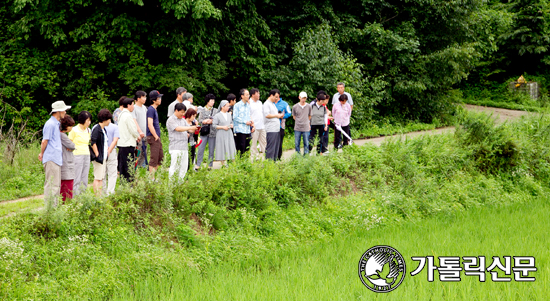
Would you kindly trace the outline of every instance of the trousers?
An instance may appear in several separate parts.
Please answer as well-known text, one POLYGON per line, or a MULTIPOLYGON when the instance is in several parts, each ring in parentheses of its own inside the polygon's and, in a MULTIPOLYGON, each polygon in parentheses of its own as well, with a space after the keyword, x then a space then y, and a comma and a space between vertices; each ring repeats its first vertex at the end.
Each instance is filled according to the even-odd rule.
POLYGON ((114 193, 118 176, 118 157, 117 150, 113 148, 113 151, 109 154, 106 162, 105 177, 105 181, 103 181, 103 191, 105 191, 105 195, 109 195, 114 193))
POLYGON ((251 153, 251 157, 254 159, 258 159, 260 155, 258 154, 261 153, 265 153, 267 141, 266 140, 266 132, 265 128, 260 130, 256 129, 252 134, 251 147, 250 151, 251 153), (258 142, 260 147, 259 153, 258 150, 258 142))
POLYGON ((87 190, 88 183, 88 179, 90 168, 90 155, 74 155, 75 169, 75 177, 73 187, 73 193, 75 196, 87 190))
POLYGON ((189 159, 188 156, 188 151, 186 150, 173 150, 169 152, 171 156, 171 164, 169 170, 169 175, 171 179, 175 173, 178 172, 178 176, 180 180, 183 180, 187 172, 188 168, 189 159))
POLYGON ((57 199, 60 193, 61 185, 61 167, 52 161, 45 162, 43 165, 45 172, 44 198, 45 206, 51 200, 53 207, 57 206, 57 199))
POLYGON ((132 182, 134 173, 133 166, 134 166, 133 162, 135 161, 135 147, 131 146, 126 147, 118 147, 118 170, 122 179, 126 180, 128 182, 132 182))
POLYGON ((266 142, 267 140, 266 149, 266 159, 270 159, 274 161, 276 161, 278 157, 279 143, 280 143, 279 132, 267 132, 266 135, 266 142))
POLYGON ((209 148, 208 162, 208 166, 211 167, 213 166, 215 151, 216 137, 212 137, 206 136, 207 137, 202 137, 202 142, 199 146, 196 165, 200 167, 202 163, 204 156, 204 154, 207 144, 209 148))
POLYGON ((309 131, 303 132, 299 131, 295 131, 294 133, 295 137, 295 151, 299 154, 301 153, 300 148, 300 144, 302 139, 303 139, 304 149, 304 155, 308 154, 309 152, 309 136, 310 132, 309 131))

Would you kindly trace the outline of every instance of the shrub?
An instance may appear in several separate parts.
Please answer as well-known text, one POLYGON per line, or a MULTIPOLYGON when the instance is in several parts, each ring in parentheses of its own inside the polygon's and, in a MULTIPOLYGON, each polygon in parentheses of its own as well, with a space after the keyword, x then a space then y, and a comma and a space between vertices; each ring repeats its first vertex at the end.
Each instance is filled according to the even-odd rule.
POLYGON ((455 133, 461 145, 467 148, 471 151, 477 166, 481 171, 486 172, 497 173, 501 171, 508 171, 519 164, 520 149, 516 141, 508 128, 507 124, 499 125, 495 125, 492 116, 488 116, 482 113, 478 114, 471 114, 465 115, 462 125, 455 133))

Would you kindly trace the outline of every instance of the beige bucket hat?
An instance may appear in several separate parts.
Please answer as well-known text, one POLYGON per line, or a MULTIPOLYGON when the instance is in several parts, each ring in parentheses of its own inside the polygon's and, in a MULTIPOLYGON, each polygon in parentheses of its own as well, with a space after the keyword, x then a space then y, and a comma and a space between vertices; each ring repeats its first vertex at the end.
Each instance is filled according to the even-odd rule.
POLYGON ((64 111, 65 111, 71 108, 71 106, 68 106, 64 103, 65 102, 60 100, 55 102, 52 105, 52 110, 50 113, 50 115, 55 112, 64 111))

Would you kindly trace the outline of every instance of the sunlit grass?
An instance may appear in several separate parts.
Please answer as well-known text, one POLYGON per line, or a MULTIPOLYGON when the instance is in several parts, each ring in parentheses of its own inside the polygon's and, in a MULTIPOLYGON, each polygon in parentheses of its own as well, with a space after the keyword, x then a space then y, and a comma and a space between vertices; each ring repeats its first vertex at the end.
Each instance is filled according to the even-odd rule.
POLYGON ((0 217, 10 214, 25 211, 36 209, 41 207, 44 205, 44 201, 41 199, 30 199, 24 201, 8 203, 0 203, 0 217))
POLYGON ((208 269, 201 273, 191 269, 175 273, 173 277, 160 279, 153 276, 135 282, 133 290, 120 293, 118 300, 371 300, 546 300, 549 293, 550 270, 547 231, 549 227, 550 206, 547 199, 542 198, 532 203, 524 203, 501 208, 488 207, 475 209, 455 215, 442 215, 416 223, 408 221, 400 225, 363 230, 312 245, 283 250, 273 250, 250 260, 226 262, 208 269), (476 256, 485 255, 487 259, 486 267, 492 263, 491 256, 535 256, 538 271, 529 275, 537 277, 535 282, 515 282, 499 283, 491 281, 491 275, 487 272, 487 281, 483 284, 474 276, 461 275, 462 282, 441 282, 436 271, 434 282, 427 282, 426 268, 416 276, 410 276, 410 272, 417 268, 418 263, 411 260, 411 256, 476 256), (408 272, 402 285, 392 293, 378 294, 370 291, 361 284, 357 272, 358 262, 363 252, 374 245, 390 245, 402 253, 406 260, 408 272))
POLYGON ((38 159, 38 155, 40 151, 38 143, 34 143, 30 148, 22 148, 15 156, 13 164, 8 164, 3 156, 3 149, 0 149, 0 201, 16 199, 34 195, 39 195, 43 193, 44 181, 44 174, 42 165, 38 159))

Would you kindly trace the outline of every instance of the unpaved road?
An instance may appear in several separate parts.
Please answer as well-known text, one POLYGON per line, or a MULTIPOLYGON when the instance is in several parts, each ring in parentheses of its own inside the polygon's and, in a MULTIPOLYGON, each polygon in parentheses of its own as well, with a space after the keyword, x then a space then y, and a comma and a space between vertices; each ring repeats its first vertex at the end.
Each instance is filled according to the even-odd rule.
MULTIPOLYGON (((471 105, 465 104, 465 108, 470 111, 476 111, 491 114, 496 120, 498 124, 506 121, 513 120, 532 113, 516 110, 511 110, 499 108, 471 105)), ((432 130, 412 132, 405 134, 400 134, 375 138, 361 139, 354 140, 354 143, 360 146, 369 143, 379 146, 387 139, 395 137, 410 138, 428 134, 439 134, 447 132, 454 132, 455 128, 453 127, 446 127, 432 130)), ((43 199, 43 195, 37 195, 14 200, 2 201, 0 204, 4 204, 24 201, 32 199, 43 199)), ((288 150, 283 153, 283 158, 289 158, 296 152, 293 150, 288 150)), ((220 162, 215 162, 213 168, 218 170, 221 166, 220 162)), ((329 145, 329 151, 332 151, 332 147, 329 145)))

